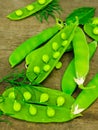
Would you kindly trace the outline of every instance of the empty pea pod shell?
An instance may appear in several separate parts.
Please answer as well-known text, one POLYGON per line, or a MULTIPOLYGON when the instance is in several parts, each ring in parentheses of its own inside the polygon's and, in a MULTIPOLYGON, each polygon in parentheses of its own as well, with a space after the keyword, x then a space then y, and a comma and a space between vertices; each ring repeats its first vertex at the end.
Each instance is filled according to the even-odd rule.
POLYGON ((19 8, 21 9, 16 10, 8 15, 7 17, 12 20, 19 20, 27 17, 30 16, 35 13, 47 6, 47 5, 53 1, 54 0, 36 0, 36 1, 30 4, 25 7, 19 8))
POLYGON ((98 18, 93 18, 92 20, 84 25, 84 30, 88 36, 97 41, 98 41, 98 18))
POLYGON ((9 62, 12 67, 13 67, 20 63, 26 56, 27 55, 32 51, 38 47, 43 44, 56 34, 58 32, 59 32, 60 29, 63 28, 64 24, 63 23, 60 19, 57 18, 56 20, 56 24, 52 27, 50 27, 44 30, 38 34, 34 36, 33 36, 25 41, 14 50, 11 54, 9 58, 9 62))
POLYGON ((72 106, 71 111, 73 115, 76 114, 78 114, 83 111, 87 109, 98 97, 98 74, 96 74, 92 79, 86 86, 87 87, 95 87, 92 89, 88 89, 82 90, 82 91, 77 97, 75 101, 72 106))
POLYGON ((28 66, 27 69, 26 75, 29 80, 33 83, 37 84, 42 82, 50 73, 56 65, 60 59, 61 57, 67 49, 67 48, 70 44, 70 43, 72 40, 73 39, 75 30, 78 24, 77 21, 76 22, 64 27, 64 28, 59 32, 43 46, 30 53, 26 58, 26 65, 28 66), (43 56, 45 56, 49 57, 47 62, 43 60, 43 56))
MULTIPOLYGON (((62 84, 62 91, 66 93, 71 95, 73 93, 77 86, 76 82, 74 81, 74 77, 76 77, 76 75, 74 63, 74 57, 73 59, 70 63, 65 71, 63 76, 62 79, 61 86, 62 84), (69 79, 71 80, 68 80, 69 79)), ((89 46, 89 59, 90 61, 95 52, 97 47, 97 43, 98 42, 94 41, 88 44, 89 46)))
POLYGON ((62 92, 58 90, 55 90, 43 87, 29 86, 19 86, 21 87, 17 87, 20 92, 21 93, 17 93, 16 88, 10 88, 5 91, 2 95, 2 100, 0 103, 0 110, 4 111, 2 112, 14 118, 24 120, 31 122, 39 122, 43 123, 54 122, 65 122, 71 120, 76 117, 78 116, 82 116, 80 114, 72 115, 71 114, 71 106, 74 101, 73 97, 62 92), (25 102, 24 97, 25 99, 24 95, 27 91, 32 94, 32 95, 31 99, 32 97, 36 98, 31 100, 32 101, 26 100, 25 102), (42 98, 42 93, 46 98, 46 95, 48 95, 48 100, 47 100, 44 102, 40 102, 40 98, 42 98), (13 95, 13 91, 15 94, 15 96, 10 96, 13 95), (38 102, 39 99, 39 104, 38 102), (22 93, 23 95, 21 95, 22 93), (41 96, 39 96, 40 94, 41 96), (39 95, 38 94, 39 92, 39 95))

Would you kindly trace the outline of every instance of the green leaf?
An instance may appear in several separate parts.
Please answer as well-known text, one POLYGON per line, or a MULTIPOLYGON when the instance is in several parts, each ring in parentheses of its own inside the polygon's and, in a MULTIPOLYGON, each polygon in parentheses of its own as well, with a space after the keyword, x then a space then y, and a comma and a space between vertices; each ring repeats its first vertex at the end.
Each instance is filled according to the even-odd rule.
POLYGON ((66 24, 70 24, 68 23, 76 21, 75 20, 76 15, 79 19, 79 24, 82 24, 83 25, 89 21, 89 19, 90 19, 94 16, 95 10, 95 8, 93 7, 80 7, 82 8, 78 8, 74 10, 73 11, 73 12, 68 15, 65 20, 66 24))

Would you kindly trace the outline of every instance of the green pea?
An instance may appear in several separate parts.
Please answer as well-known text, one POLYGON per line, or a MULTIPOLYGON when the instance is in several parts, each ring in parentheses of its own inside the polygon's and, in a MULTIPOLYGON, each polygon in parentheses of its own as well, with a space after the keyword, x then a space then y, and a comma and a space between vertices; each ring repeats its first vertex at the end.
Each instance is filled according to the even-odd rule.
POLYGON ((41 4, 45 4, 46 0, 38 0, 38 3, 41 4))
MULTIPOLYGON (((74 81, 74 77, 76 77, 76 75, 74 63, 75 61, 74 60, 76 59, 72 59, 72 60, 65 71, 63 75, 61 85, 62 83, 61 87, 62 85, 62 91, 66 93, 71 95, 71 93, 72 95, 75 90, 77 86, 76 82, 74 81), (71 80, 68 80, 69 79, 71 80)), ((96 50, 97 46, 97 42, 95 41, 92 42, 88 44, 89 46, 89 59, 90 61, 93 56, 96 50)))
POLYGON ((96 27, 93 29, 93 33, 96 35, 98 35, 98 27, 96 27))
POLYGON ((55 114, 55 110, 53 108, 49 107, 48 106, 47 113, 48 117, 53 117, 55 114))
POLYGON ((13 107, 14 111, 19 112, 21 109, 21 104, 15 100, 14 105, 13 103, 13 107))
POLYGON ((76 32, 75 34, 72 42, 73 42, 74 55, 75 59, 74 64, 75 62, 75 67, 76 77, 74 77, 75 81, 79 86, 80 88, 82 84, 83 86, 83 84, 85 80, 86 75, 88 74, 89 68, 89 49, 85 35, 83 31, 78 27, 77 26, 76 32))
POLYGON ((42 57, 42 60, 46 63, 48 63, 49 59, 49 56, 46 54, 45 53, 42 57))
POLYGON ((34 66, 34 73, 39 74, 40 73, 40 69, 39 66, 34 66))
POLYGON ((48 72, 50 69, 50 64, 49 66, 48 64, 44 66, 43 70, 46 72, 48 72))
POLYGON ((32 5, 27 5, 26 8, 29 12, 30 11, 34 10, 35 7, 32 5))
POLYGON ((98 25, 95 24, 91 22, 87 23, 84 25, 84 30, 87 35, 93 39, 97 41, 98 41, 98 35, 97 37, 98 33, 98 25))
POLYGON ((61 36, 61 38, 65 40, 67 36, 66 37, 66 33, 62 33, 61 36))
POLYGON ((98 17, 94 17, 92 20, 92 24, 97 25, 98 25, 98 17))
POLYGON ((62 46, 64 47, 68 44, 68 40, 66 40, 62 42, 62 46))
POLYGON ((57 99, 57 106, 62 106, 65 102, 65 98, 61 96, 60 95, 57 99))
POLYGON ((31 99, 32 96, 30 92, 27 91, 23 93, 23 95, 26 101, 27 100, 31 99))
POLYGON ((98 74, 96 74, 92 79, 86 86, 86 87, 90 88, 88 87, 93 87, 94 85, 94 88, 92 89, 82 90, 82 91, 78 96, 72 106, 71 112, 73 113, 71 114, 78 114, 87 109, 98 97, 98 74))
POLYGON ((34 106, 30 104, 29 111, 30 114, 34 116, 35 115, 37 114, 37 108, 34 106))
POLYGON ((62 66, 62 62, 58 62, 56 65, 56 69, 60 69, 62 66))
POLYGON ((17 16, 22 16, 23 14, 22 10, 16 10, 16 12, 15 12, 17 16))
POLYGON ((42 93, 40 97, 40 102, 44 102, 48 101, 49 97, 50 96, 46 93, 42 93))
POLYGON ((58 51, 53 54, 53 58, 56 59, 60 56, 60 52, 58 51))
POLYGON ((52 46, 53 50, 57 51, 59 47, 57 42, 53 42, 52 46))
POLYGON ((59 32, 43 46, 30 53, 26 58, 26 64, 29 64, 27 69, 26 74, 27 78, 31 81, 29 82, 33 82, 33 81, 37 84, 42 82, 50 73, 53 70, 57 63, 60 59, 64 53, 67 49, 67 48, 71 42, 71 41, 73 38, 77 24, 77 20, 76 22, 64 27, 60 32, 59 32), (51 66, 50 69, 46 70, 48 69, 42 69, 47 65, 43 62, 42 61, 42 57, 45 53, 46 55, 46 51, 50 59, 48 65, 51 66), (63 44, 61 43, 65 41, 61 39, 61 33, 62 33, 65 32, 68 40, 65 46, 63 48, 61 44, 63 44), (32 68, 34 68, 35 64, 39 66, 40 68, 40 74, 35 76, 33 71, 32 68), (57 42, 59 47, 57 51, 53 50, 52 47, 53 43, 55 42, 57 41, 59 42, 57 42))
POLYGON ((9 93, 9 98, 15 99, 15 93, 13 91, 9 93))
POLYGON ((26 7, 23 7, 15 11, 14 11, 7 16, 9 19, 14 20, 19 20, 27 17, 32 15, 33 14, 34 14, 44 8, 54 0, 36 0, 36 1, 30 4, 31 5, 26 5, 26 7))
MULTIPOLYGON (((9 62, 12 67, 16 66, 18 64, 22 61, 23 61, 23 60, 30 52, 34 50, 41 45, 47 41, 52 37, 64 26, 62 22, 59 23, 60 19, 56 19, 56 25, 55 25, 52 27, 50 27, 44 30, 38 34, 34 36, 33 36, 25 41, 14 50, 11 54, 9 58, 9 62)), ((31 60, 28 58, 26 58, 26 64, 28 65, 31 60)))

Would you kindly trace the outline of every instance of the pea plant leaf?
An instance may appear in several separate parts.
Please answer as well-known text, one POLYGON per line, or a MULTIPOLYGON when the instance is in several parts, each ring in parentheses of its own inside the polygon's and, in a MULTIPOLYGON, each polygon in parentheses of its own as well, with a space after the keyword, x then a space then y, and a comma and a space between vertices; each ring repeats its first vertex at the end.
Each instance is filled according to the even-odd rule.
POLYGON ((76 18, 75 17, 77 16, 79 20, 79 24, 82 24, 83 25, 88 22, 88 20, 92 18, 93 17, 95 12, 95 8, 93 7, 80 7, 82 8, 78 8, 74 10, 67 16, 65 20, 66 24, 69 24, 70 22, 74 22, 76 18))

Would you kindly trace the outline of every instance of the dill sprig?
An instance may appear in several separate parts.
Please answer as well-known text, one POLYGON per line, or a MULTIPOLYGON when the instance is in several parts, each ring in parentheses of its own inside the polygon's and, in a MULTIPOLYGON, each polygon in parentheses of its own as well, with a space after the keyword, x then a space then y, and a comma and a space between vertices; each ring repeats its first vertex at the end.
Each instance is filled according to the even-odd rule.
POLYGON ((0 83, 9 83, 12 87, 15 86, 20 86, 28 84, 30 84, 30 81, 27 79, 25 71, 23 70, 22 72, 18 72, 12 73, 4 77, 0 80, 0 83))
POLYGON ((26 74, 25 70, 20 71, 22 72, 17 72, 11 73, 1 79, 0 80, 0 85, 2 83, 6 83, 10 84, 11 87, 20 86, 31 85, 29 86, 36 85, 36 86, 40 85, 40 84, 33 81, 34 82, 30 82, 27 77, 26 74))
POLYGON ((57 12, 60 16, 60 14, 62 10, 62 8, 59 3, 59 0, 54 0, 44 8, 36 13, 35 15, 37 19, 41 22, 43 22, 43 20, 49 21, 48 20, 49 16, 53 17, 55 20, 55 15, 57 12))

